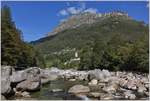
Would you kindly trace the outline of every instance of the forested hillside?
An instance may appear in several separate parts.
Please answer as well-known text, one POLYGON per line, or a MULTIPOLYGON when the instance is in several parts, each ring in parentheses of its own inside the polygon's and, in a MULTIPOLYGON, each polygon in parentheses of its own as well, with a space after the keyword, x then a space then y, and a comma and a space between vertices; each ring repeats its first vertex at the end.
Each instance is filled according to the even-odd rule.
POLYGON ((23 41, 22 32, 15 26, 15 22, 13 22, 11 16, 11 12, 9 8, 10 7, 4 6, 1 10, 1 42, 1 64, 4 65, 9 65, 19 67, 25 67, 23 68, 34 66, 40 66, 44 67, 44 62, 40 60, 42 60, 40 55, 38 51, 37 51, 29 44, 23 41))
MULTIPOLYGON (((36 48, 41 49, 44 55, 47 62, 48 67, 52 66, 56 66, 64 68, 90 69, 99 68, 105 68, 111 70, 125 70, 148 71, 148 56, 149 52, 148 45, 148 36, 148 25, 143 22, 141 22, 137 21, 126 15, 118 13, 109 13, 97 18, 96 19, 93 23, 83 24, 79 26, 71 28, 65 29, 52 36, 49 36, 30 43, 35 45, 36 48), (78 54, 78 56, 77 57, 73 54, 78 54)), ((69 24, 71 23, 70 19, 68 19, 69 24)), ((88 16, 88 14, 85 15, 88 16)))

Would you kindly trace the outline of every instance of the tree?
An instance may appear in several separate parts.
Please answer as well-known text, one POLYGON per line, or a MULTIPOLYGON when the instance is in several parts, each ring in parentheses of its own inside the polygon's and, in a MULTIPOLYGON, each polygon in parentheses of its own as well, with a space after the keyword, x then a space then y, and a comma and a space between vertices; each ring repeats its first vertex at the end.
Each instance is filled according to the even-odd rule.
POLYGON ((42 63, 44 68, 44 63, 42 59, 43 59, 32 46, 26 43, 22 40, 22 34, 21 30, 17 29, 14 22, 12 21, 11 16, 11 12, 9 7, 5 6, 1 9, 2 11, 2 20, 1 35, 1 51, 2 55, 1 57, 2 65, 7 65, 23 67, 37 66, 41 66, 42 63))

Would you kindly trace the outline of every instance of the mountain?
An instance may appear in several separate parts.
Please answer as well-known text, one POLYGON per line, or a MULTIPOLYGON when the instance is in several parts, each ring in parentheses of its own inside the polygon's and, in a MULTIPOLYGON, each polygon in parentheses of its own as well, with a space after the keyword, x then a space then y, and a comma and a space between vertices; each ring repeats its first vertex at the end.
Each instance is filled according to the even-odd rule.
POLYGON ((54 31, 53 30, 50 34, 49 32, 48 35, 52 35, 57 34, 57 33, 67 29, 73 29, 85 24, 92 24, 96 22, 100 19, 102 20, 108 17, 112 16, 116 16, 120 15, 118 16, 123 16, 127 18, 129 18, 127 14, 123 12, 114 12, 102 14, 98 13, 100 14, 93 13, 85 12, 84 13, 80 13, 76 15, 74 15, 70 17, 67 19, 66 19, 55 28, 54 31))
POLYGON ((45 54, 49 54, 52 52, 56 52, 66 48, 75 48, 80 49, 86 44, 90 42, 94 41, 95 37, 105 41, 109 40, 114 34, 121 34, 124 40, 133 41, 144 35, 142 34, 148 33, 148 26, 146 25, 142 22, 137 21, 128 16, 128 14, 121 12, 112 12, 104 14, 99 14, 83 13, 76 15, 72 16, 65 21, 59 24, 57 28, 55 28, 53 32, 47 36, 47 37, 31 42, 33 44, 45 54), (54 35, 50 36, 49 35, 53 34, 54 35))

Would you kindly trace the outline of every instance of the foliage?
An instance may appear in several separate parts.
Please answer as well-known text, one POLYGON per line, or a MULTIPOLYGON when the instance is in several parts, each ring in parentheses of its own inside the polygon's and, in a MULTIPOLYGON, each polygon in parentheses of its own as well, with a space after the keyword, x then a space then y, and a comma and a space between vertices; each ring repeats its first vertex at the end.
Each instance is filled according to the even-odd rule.
POLYGON ((35 52, 35 49, 30 45, 26 43, 22 40, 22 32, 16 28, 15 24, 12 20, 11 17, 11 13, 9 7, 5 6, 1 9, 2 15, 1 21, 2 25, 1 30, 1 54, 2 52, 1 61, 2 65, 9 65, 22 67, 37 66, 44 63, 39 63, 38 61, 42 62, 39 59, 39 54, 35 52))

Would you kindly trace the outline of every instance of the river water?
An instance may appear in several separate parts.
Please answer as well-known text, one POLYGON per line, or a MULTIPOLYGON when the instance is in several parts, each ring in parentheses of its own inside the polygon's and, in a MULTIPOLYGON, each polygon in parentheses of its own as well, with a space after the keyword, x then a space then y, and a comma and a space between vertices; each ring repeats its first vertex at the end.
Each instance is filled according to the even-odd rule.
POLYGON ((72 94, 68 93, 69 88, 76 84, 80 84, 87 85, 87 82, 85 81, 71 81, 61 79, 54 81, 52 81, 50 83, 43 85, 42 86, 40 91, 34 92, 31 93, 31 98, 14 97, 9 98, 12 100, 19 99, 30 100, 34 99, 32 100, 78 100, 85 99, 87 98, 83 96, 79 97, 76 96, 72 94), (60 91, 55 91, 58 90, 60 91))
MULTIPOLYGON (((86 85, 89 83, 86 81, 71 81, 60 79, 59 80, 53 81, 50 82, 50 83, 43 85, 42 86, 40 91, 34 92, 31 93, 31 98, 16 97, 14 96, 9 99, 12 100, 20 99, 27 100, 87 100, 92 99, 87 97, 88 96, 78 96, 78 97, 73 94, 68 93, 69 88, 77 84, 81 84, 86 85)), ((145 100, 145 96, 142 96, 138 95, 137 97, 138 97, 137 99, 143 98, 144 97, 145 100)), ((146 99, 148 99, 147 97, 146 99)))

